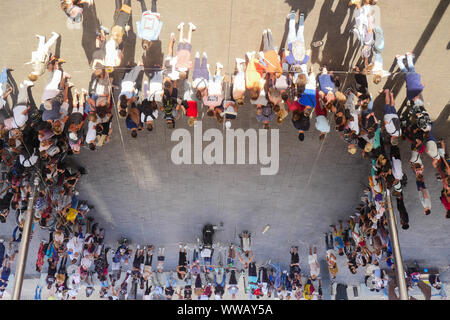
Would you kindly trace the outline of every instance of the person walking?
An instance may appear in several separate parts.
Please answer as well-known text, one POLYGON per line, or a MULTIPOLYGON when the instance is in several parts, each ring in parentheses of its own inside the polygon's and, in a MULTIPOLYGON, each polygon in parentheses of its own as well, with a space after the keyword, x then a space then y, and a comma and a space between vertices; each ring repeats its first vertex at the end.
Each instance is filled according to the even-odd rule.
POLYGON ((421 77, 415 70, 413 59, 413 54, 410 52, 408 52, 404 55, 396 55, 397 65, 402 72, 405 73, 406 80, 407 98, 409 100, 415 100, 419 99, 419 95, 423 92, 424 86, 421 81, 421 77), (403 59, 404 61, 406 55, 407 65, 408 63, 408 69, 404 64, 403 59))

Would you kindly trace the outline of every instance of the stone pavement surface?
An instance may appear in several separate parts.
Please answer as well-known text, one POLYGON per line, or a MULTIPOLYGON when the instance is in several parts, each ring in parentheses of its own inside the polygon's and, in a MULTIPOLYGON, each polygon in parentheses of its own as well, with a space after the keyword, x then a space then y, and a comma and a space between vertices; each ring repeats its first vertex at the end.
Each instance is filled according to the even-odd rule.
MULTIPOLYGON (((175 143, 170 141, 171 131, 159 120, 152 132, 142 131, 136 140, 131 138, 123 122, 115 119, 111 142, 95 153, 83 148, 81 155, 72 158, 88 170, 79 187, 81 198, 89 200, 96 208, 92 214, 107 230, 106 239, 112 246, 124 234, 134 243, 166 246, 167 266, 174 267, 177 262, 178 241, 195 243, 204 223, 223 224, 215 239, 223 243, 239 241, 237 234, 246 229, 251 231, 256 260, 262 262, 269 258, 288 264, 290 245, 299 245, 302 270, 307 270, 307 246, 315 243, 319 249, 319 256, 324 260, 323 232, 328 231, 328 225, 348 217, 358 203, 369 172, 369 163, 358 155, 350 155, 336 132, 331 132, 321 145, 313 120, 304 142, 300 143, 289 119, 280 128, 280 169, 276 176, 260 176, 260 165, 173 165, 169 155, 175 143), (272 227, 264 235, 260 231, 268 224, 272 227)), ((235 57, 244 57, 246 51, 258 50, 263 29, 271 28, 277 46, 282 47, 287 35, 286 15, 291 9, 305 13, 305 38, 307 43, 323 39, 324 46, 312 51, 312 68, 317 72, 321 63, 326 63, 331 70, 348 71, 359 59, 359 51, 350 32, 354 10, 347 8, 347 1, 246 0, 198 1, 160 0, 157 5, 164 24, 160 38, 165 53, 170 34, 181 21, 194 23, 197 27, 192 39, 193 51, 206 51, 211 65, 220 60, 228 73, 233 71, 235 57)), ((416 67, 425 85, 424 97, 432 118, 441 120, 436 135, 448 138, 448 113, 441 112, 449 99, 443 91, 448 88, 450 63, 447 41, 450 19, 447 0, 388 1, 380 0, 381 22, 385 35, 384 66, 389 69, 396 54, 416 49, 416 67)), ((4 31, 0 35, 0 65, 14 67, 13 75, 17 83, 24 79, 30 70, 25 64, 38 44, 34 34, 49 35, 54 30, 62 35, 56 51, 67 61, 63 68, 73 76, 71 80, 78 88, 87 87, 90 76, 88 61, 95 36, 93 11, 85 10, 84 28, 70 31, 66 26, 66 18, 56 2, 45 0, 3 0, 0 4, 0 20, 4 31)), ((440 185, 434 178, 434 171, 428 158, 424 159, 426 182, 432 197, 432 215, 424 217, 408 163, 410 149, 404 142, 402 151, 404 170, 410 178, 405 190, 406 206, 410 215, 410 230, 398 230, 404 261, 417 260, 421 265, 436 266, 446 270, 450 260, 448 229, 450 221, 444 218, 444 211, 439 201, 440 185)), ((114 0, 95 0, 95 11, 100 23, 110 28, 113 22, 114 0)), ((246 106, 240 110, 238 119, 234 123, 235 128, 259 128, 252 106, 246 106)), ((360 284, 364 277, 362 269, 356 277, 350 274, 341 256, 340 269, 337 281, 360 284)), ((33 238, 26 272, 32 275, 39 239, 46 237, 46 232, 37 231, 33 238)), ((397 88, 397 106, 406 96, 401 74, 388 82, 397 88)), ((132 0, 133 29, 141 14, 140 2, 132 0)), ((33 88, 34 99, 39 102, 45 76, 33 88)), ((0 235, 10 235, 13 225, 11 220, 0 228, 0 235)), ((203 129, 217 128, 216 121, 204 118, 203 129)), ((142 51, 137 38, 134 54, 135 61, 139 61, 142 51)), ((374 97, 385 81, 376 86, 371 82, 369 86, 374 97)), ((326 265, 322 260, 322 277, 327 278, 326 265)), ((178 121, 176 126, 189 129, 184 121, 178 121)))

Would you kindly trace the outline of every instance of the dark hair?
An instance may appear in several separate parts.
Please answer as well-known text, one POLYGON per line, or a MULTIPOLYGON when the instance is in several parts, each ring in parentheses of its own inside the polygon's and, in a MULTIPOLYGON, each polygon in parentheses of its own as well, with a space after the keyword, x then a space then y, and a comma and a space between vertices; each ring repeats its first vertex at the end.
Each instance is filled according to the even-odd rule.
POLYGON ((431 214, 431 210, 430 209, 426 209, 428 210, 425 210, 425 214, 427 215, 431 214))
POLYGON ((97 124, 95 127, 96 132, 97 134, 102 132, 103 130, 103 128, 101 124, 97 124))
POLYGON ((304 140, 304 133, 299 133, 298 138, 301 142, 302 141, 304 140))
POLYGON ((148 124, 147 126, 147 130, 150 131, 154 130, 153 129, 153 125, 152 124, 148 124))
POLYGON ((155 109, 156 111, 158 107, 156 102, 154 101, 150 101, 149 105, 150 107, 154 112, 155 109))
POLYGON ((343 250, 342 252, 341 250, 339 253, 340 256, 343 256, 344 254, 343 250))
POLYGON ((295 122, 296 121, 300 119, 301 117, 301 112, 297 110, 296 109, 293 113, 292 118, 295 122))
POLYGON ((122 108, 126 108, 127 106, 126 107, 127 101, 127 97, 125 95, 121 95, 119 99, 120 103, 120 107, 122 108))
POLYGON ((123 117, 126 117, 127 113, 125 109, 123 109, 119 111, 119 115, 123 117))
POLYGON ((407 223, 402 225, 402 229, 405 230, 409 229, 409 224, 407 223))
POLYGON ((134 138, 138 137, 137 136, 137 131, 136 130, 132 130, 131 132, 131 136, 134 138))
POLYGON ((164 82, 164 89, 169 90, 171 87, 171 81, 167 80, 164 82))
POLYGON ((275 105, 272 107, 274 112, 279 112, 280 110, 280 106, 279 105, 275 105))
POLYGON ((93 143, 89 143, 89 149, 91 150, 95 150, 96 149, 96 145, 93 143))
POLYGON ((214 111, 212 109, 208 109, 207 114, 208 116, 212 117, 214 115, 214 111))
POLYGON ((285 91, 281 93, 282 100, 285 102, 288 100, 289 96, 287 92, 285 91))
POLYGON ((17 201, 13 201, 11 202, 11 206, 13 209, 17 209, 19 205, 19 202, 17 201))
POLYGON ((195 95, 198 100, 202 100, 202 94, 200 90, 196 90, 195 95))
POLYGON ((260 89, 255 87, 254 87, 250 89, 250 98, 253 100, 259 99, 258 98, 260 94, 260 89))

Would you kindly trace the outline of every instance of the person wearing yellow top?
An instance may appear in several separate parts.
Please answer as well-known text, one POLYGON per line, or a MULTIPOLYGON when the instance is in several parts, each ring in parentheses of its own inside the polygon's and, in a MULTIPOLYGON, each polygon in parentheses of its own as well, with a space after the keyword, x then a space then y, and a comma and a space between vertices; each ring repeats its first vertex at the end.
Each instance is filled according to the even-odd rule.
POLYGON ((259 97, 260 91, 262 90, 261 83, 260 85, 263 72, 263 68, 259 60, 255 57, 256 53, 254 52, 247 52, 248 62, 246 70, 246 88, 250 90, 250 98, 255 100, 259 97))
POLYGON ((270 29, 268 29, 263 31, 263 51, 262 58, 264 71, 268 73, 276 73, 278 77, 282 73, 282 69, 279 55, 278 54, 275 49, 274 44, 272 33, 270 29))

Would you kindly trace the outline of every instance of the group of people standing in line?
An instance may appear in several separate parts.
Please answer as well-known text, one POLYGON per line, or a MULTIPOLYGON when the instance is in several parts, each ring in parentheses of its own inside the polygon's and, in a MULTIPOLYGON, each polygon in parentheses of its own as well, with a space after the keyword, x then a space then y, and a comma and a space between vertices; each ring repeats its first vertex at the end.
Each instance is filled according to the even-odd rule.
MULTIPOLYGON (((85 202, 79 201, 75 186, 85 169, 69 167, 66 156, 80 153, 82 146, 94 150, 109 142, 114 114, 123 119, 134 138, 144 126, 151 132, 157 118, 162 117, 169 128, 175 128, 175 121, 186 115, 188 126, 195 126, 204 107, 207 115, 229 129, 248 98, 255 109, 256 119, 267 130, 274 118, 280 125, 292 111, 291 121, 301 142, 306 138, 313 112, 320 141, 330 132, 330 114, 342 139, 348 143, 348 151, 354 155, 361 148, 363 156, 371 161, 369 184, 361 203, 349 221, 349 227, 344 231, 341 223, 326 234, 326 258, 331 276, 335 278, 338 271, 334 246, 340 255, 346 255, 350 272, 355 274, 358 267, 366 267, 367 281, 376 291, 385 288, 388 280, 380 268, 381 261, 394 268, 385 212, 387 190, 396 198, 402 229, 409 229, 409 218, 404 202, 403 188, 407 181, 400 158, 399 142, 405 139, 411 142, 411 168, 415 174, 418 193, 426 215, 431 214, 431 198, 424 182, 421 154, 427 153, 437 171, 436 178, 444 184, 440 198, 446 212, 446 218, 450 218, 449 179, 450 169, 444 141, 433 137, 433 124, 424 106, 422 78, 414 69, 414 54, 410 52, 396 57, 399 70, 405 74, 408 106, 400 117, 395 107, 394 95, 387 87, 379 93, 386 96, 382 122, 378 120, 373 109, 374 100, 368 89, 367 76, 372 75, 375 85, 391 73, 384 70, 381 53, 384 47, 383 30, 376 20, 375 0, 351 0, 349 6, 356 5, 354 31, 361 45, 362 65, 355 66, 353 71, 355 86, 342 90, 342 80, 324 65, 317 76, 308 65, 311 54, 304 38, 304 14, 300 13, 297 29, 295 11, 288 13, 289 29, 286 48, 278 52, 270 29, 263 30, 262 51, 247 52, 244 58, 236 58, 234 74, 229 83, 224 81, 223 64, 216 62, 214 74, 207 61, 207 54, 197 52, 191 62, 192 36, 197 27, 192 23, 180 23, 178 47, 174 52, 175 34, 171 34, 166 58, 151 51, 157 46, 163 23, 153 0, 151 10, 147 9, 145 0, 141 0, 142 18, 136 24, 138 37, 142 39, 143 59, 137 66, 124 58, 131 14, 131 0, 117 0, 112 30, 100 25, 96 31, 95 49, 90 60, 92 76, 88 89, 79 91, 70 81, 71 75, 62 69, 65 60, 49 52, 59 36, 55 31, 47 41, 44 36, 37 35, 39 44, 30 61, 32 70, 16 94, 10 79, 11 68, 4 68, 0 78, 0 107, 6 114, 1 124, 0 154, 2 159, 3 182, 0 219, 3 223, 12 211, 18 222, 6 253, 2 255, 2 293, 7 286, 10 268, 20 241, 24 222, 23 215, 30 196, 34 176, 38 174, 40 182, 34 220, 38 225, 51 230, 50 239, 41 244, 36 267, 41 272, 46 257, 48 262, 47 285, 54 290, 50 297, 75 298, 83 280, 92 295, 94 274, 101 283, 101 296, 115 298, 128 296, 127 283, 131 281, 131 292, 135 298, 138 286, 145 292, 144 297, 169 298, 175 294, 174 285, 176 278, 185 282, 184 298, 191 298, 192 290, 200 299, 223 296, 226 276, 230 274, 228 289, 232 296, 236 297, 238 272, 234 265, 236 247, 229 246, 226 266, 222 263, 216 268, 210 259, 201 265, 195 250, 192 264, 188 266, 186 247, 180 246, 180 260, 176 274, 163 279, 164 249, 159 250, 156 272, 152 271, 153 246, 136 249, 132 267, 117 291, 114 284, 120 279, 122 264, 127 265, 132 252, 125 241, 113 254, 111 265, 112 274, 108 274, 108 250, 103 243, 104 232, 85 215, 89 208, 85 202), (37 107, 31 95, 31 87, 47 71, 50 75, 37 107), (9 95, 14 106, 9 107, 9 95), (80 231, 86 224, 86 233, 80 231), (149 80, 142 80, 145 73, 149 80)), ((292 248, 289 272, 270 262, 256 267, 252 251, 242 246, 237 255, 244 267, 244 276, 250 297, 277 296, 281 299, 317 299, 322 296, 316 248, 309 250, 310 274, 305 282, 300 274, 298 248, 292 248)), ((95 5, 92 0, 62 0, 61 5, 70 23, 81 24, 84 11, 95 5)), ((321 40, 311 45, 321 46, 321 40)))

